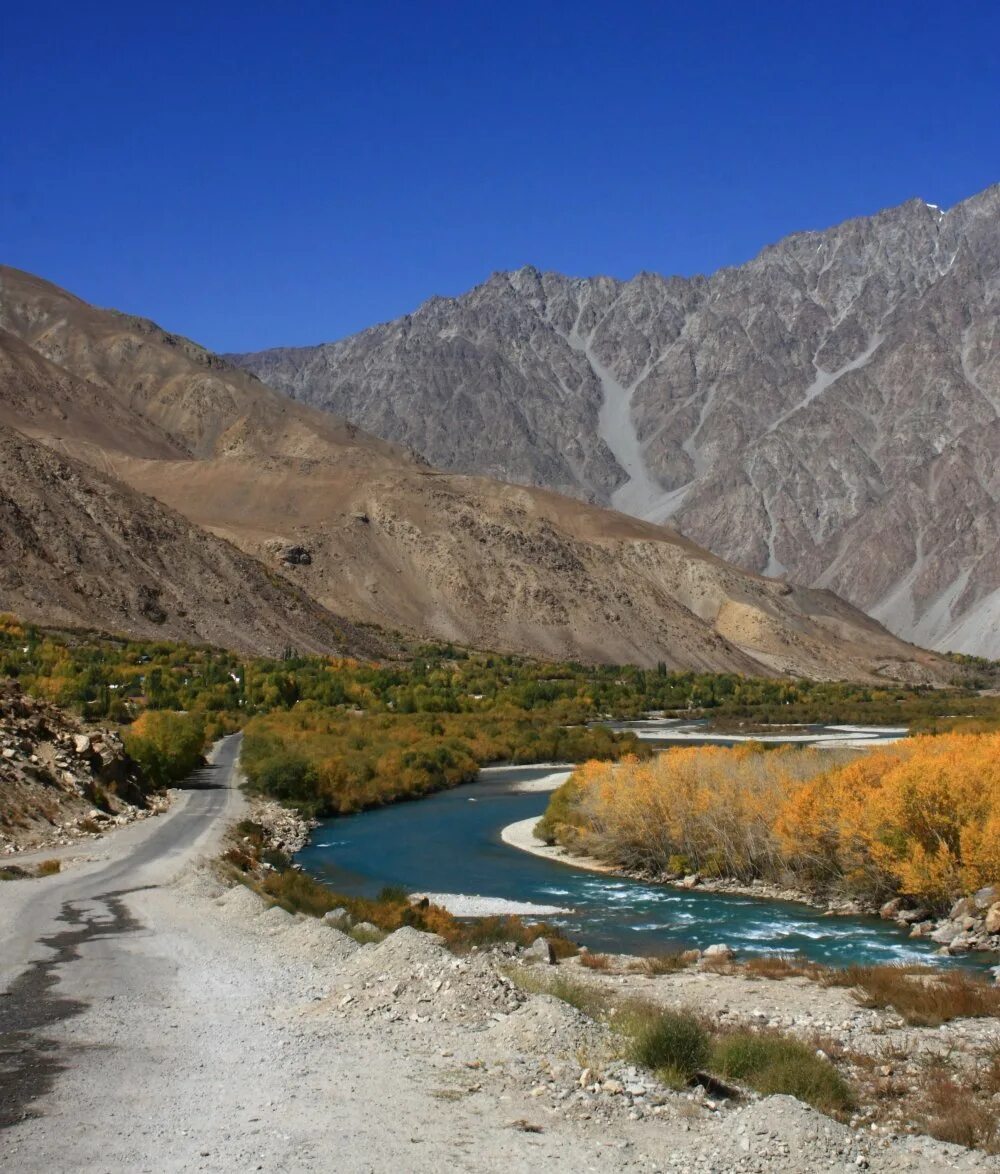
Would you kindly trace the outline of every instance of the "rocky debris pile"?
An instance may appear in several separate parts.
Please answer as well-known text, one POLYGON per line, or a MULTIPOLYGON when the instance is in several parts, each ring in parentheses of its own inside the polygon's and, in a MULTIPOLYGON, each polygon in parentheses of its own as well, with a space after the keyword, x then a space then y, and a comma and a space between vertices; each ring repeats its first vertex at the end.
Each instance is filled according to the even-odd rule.
POLYGON ((228 919, 239 924, 252 934, 281 938, 281 949, 287 950, 290 956, 317 967, 340 965, 361 948, 351 937, 321 920, 302 914, 290 914, 279 906, 271 905, 262 897, 245 885, 237 884, 215 895, 214 904, 225 913, 228 919))
POLYGON ((152 797, 137 765, 128 755, 119 735, 111 730, 87 726, 67 711, 26 695, 15 680, 0 683, 0 854, 10 854, 35 848, 70 844, 162 809, 165 801, 152 797))
POLYGON ((483 1056, 506 1059, 533 1056, 566 1059, 574 1058, 583 1052, 592 1057, 610 1055, 610 1041, 607 1029, 565 1002, 550 995, 537 995, 530 998, 506 1017, 486 1028, 476 1039, 476 1047, 483 1056))
MULTIPOLYGON (((510 948, 452 956, 439 937, 406 927, 375 944, 359 945, 338 927, 349 923, 338 910, 327 920, 289 915, 240 884, 224 893, 188 875, 176 881, 187 899, 207 898, 219 939, 236 933, 257 959, 279 958, 283 984, 272 1017, 289 1034, 281 1055, 292 1055, 296 1073, 311 1071, 312 1058, 360 1040, 366 1049, 386 1049, 445 1087, 434 1090, 440 1113, 480 1126, 485 1122, 553 1137, 561 1130, 578 1130, 608 1146, 602 1168, 762 1172, 822 1169, 908 1171, 998 1169, 997 1159, 920 1136, 899 1136, 905 1127, 857 1120, 843 1125, 788 1097, 747 1094, 741 1100, 725 1099, 722 1090, 694 1087, 673 1091, 651 1074, 618 1057, 612 1032, 552 995, 524 995, 506 976, 527 953, 510 948)), ((575 984, 584 981, 668 1005, 692 1006, 723 1022, 796 1027, 811 1041, 825 1022, 836 1037, 843 1022, 858 1041, 867 1033, 875 1051, 923 1048, 923 1040, 940 1036, 943 1049, 954 1052, 973 1021, 897 1035, 898 1016, 858 1008, 847 991, 798 980, 764 981, 696 968, 658 976, 597 971, 563 961, 575 984)), ((539 960, 526 965, 526 973, 556 980, 560 972, 539 960)))
MULTIPOLYGON (((651 1073, 611 1056, 604 1040, 593 1052, 589 1046, 589 1037, 585 1031, 580 1033, 578 1057, 539 1055, 544 1041, 534 1048, 535 1055, 521 1054, 501 1059, 499 1063, 481 1068, 485 1074, 498 1077, 510 1088, 527 1087, 541 1109, 551 1114, 560 1114, 577 1120, 605 1122, 674 1119, 682 1115, 696 1119, 729 1108, 729 1102, 711 1094, 699 1085, 678 1091, 664 1085, 651 1073), (586 1065, 581 1068, 580 1056, 586 1065)), ((529 1005, 544 996, 534 996, 529 1005)))
POLYGON ((902 927, 910 926, 910 937, 925 937, 941 946, 940 953, 951 955, 972 951, 1000 952, 1000 884, 993 884, 955 902, 946 918, 935 919, 929 910, 917 907, 908 907, 902 899, 895 899, 884 904, 879 911, 884 920, 893 920, 902 927))
POLYGON ((288 808, 273 800, 255 799, 252 805, 250 819, 264 829, 269 847, 292 856, 304 847, 311 831, 316 826, 317 821, 309 819, 293 809, 288 808))
POLYGON ((480 1027, 492 1020, 501 1019, 524 1003, 525 996, 499 968, 496 953, 474 950, 464 957, 453 956, 439 936, 404 927, 387 936, 383 942, 363 946, 347 963, 333 1000, 337 1007, 392 1022, 407 1020, 418 1023, 437 1021, 480 1027))

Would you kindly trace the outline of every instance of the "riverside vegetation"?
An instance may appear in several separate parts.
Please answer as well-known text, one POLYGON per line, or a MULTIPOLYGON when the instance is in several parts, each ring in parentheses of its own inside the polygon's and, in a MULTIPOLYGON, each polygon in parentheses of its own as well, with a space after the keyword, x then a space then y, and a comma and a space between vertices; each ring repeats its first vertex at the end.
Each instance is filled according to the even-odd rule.
POLYGON ((395 661, 373 662, 327 657, 248 658, 220 649, 168 641, 133 640, 92 633, 49 631, 0 615, 0 677, 15 677, 26 692, 81 714, 86 720, 127 726, 135 754, 162 784, 178 780, 190 769, 192 740, 206 744, 220 735, 246 726, 256 787, 308 807, 336 812, 398 797, 378 779, 380 757, 388 770, 393 755, 410 780, 400 794, 417 794, 469 778, 475 765, 496 757, 521 762, 549 758, 617 757, 625 748, 640 756, 648 751, 631 739, 572 728, 600 718, 636 719, 652 711, 693 718, 711 716, 715 721, 892 723, 920 730, 1000 728, 1000 697, 977 690, 996 679, 996 664, 973 658, 955 656, 956 685, 948 690, 741 677, 735 675, 547 662, 439 645, 412 644, 395 661), (325 767, 334 748, 354 763, 340 776, 325 767), (280 771, 273 763, 287 751, 290 767, 280 771), (298 709, 309 710, 309 718, 284 717, 298 709), (174 714, 173 719, 145 718, 143 714, 174 714))
MULTIPOLYGON (((922 912, 918 924, 946 911, 957 899, 981 890, 988 906, 1000 902, 1000 892, 989 888, 1000 881, 1000 733, 954 733, 919 737, 847 757, 819 750, 784 748, 766 752, 760 747, 671 749, 648 763, 629 758, 616 767, 594 761, 584 765, 553 795, 536 835, 628 869, 673 876, 695 873, 747 883, 760 880, 789 885, 814 895, 848 897, 872 907, 896 898, 922 912)), ((1000 913, 999 903, 986 917, 990 934, 1000 930, 988 920, 1000 913)))
MULTIPOLYGON (((23 690, 83 715, 123 726, 125 745, 150 781, 163 787, 190 772, 206 744, 224 732, 245 729, 243 760, 251 789, 314 814, 341 814, 471 781, 486 762, 591 761, 554 795, 541 828, 545 835, 625 867, 667 873, 698 871, 709 876, 790 881, 811 892, 840 892, 872 903, 900 896, 939 912, 949 900, 996 881, 1000 870, 1000 733, 951 732, 911 740, 845 761, 826 752, 794 749, 676 750, 655 758, 633 735, 587 724, 602 717, 629 718, 652 711, 736 719, 745 714, 862 722, 890 721, 926 729, 1000 728, 1000 697, 963 686, 944 691, 781 680, 539 661, 441 646, 413 645, 402 659, 384 663, 325 657, 242 658, 219 649, 43 630, 0 617, 0 675, 16 677, 23 690)), ((956 672, 990 678, 994 665, 956 657, 956 672)))

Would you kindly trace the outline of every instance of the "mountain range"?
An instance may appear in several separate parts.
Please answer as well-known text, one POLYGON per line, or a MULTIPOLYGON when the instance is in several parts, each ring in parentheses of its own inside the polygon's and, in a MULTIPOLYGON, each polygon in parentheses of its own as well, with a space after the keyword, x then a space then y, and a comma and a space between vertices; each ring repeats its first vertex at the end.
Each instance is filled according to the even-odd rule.
POLYGON ((907 639, 933 647, 1000 656, 1000 185, 946 210, 918 199, 828 230, 792 234, 744 265, 703 277, 572 278, 528 267, 495 275, 462 297, 433 297, 412 314, 331 344, 228 356, 278 389, 414 450, 441 468, 545 487, 655 523, 673 522, 692 540, 748 571, 833 590, 907 639))
POLYGON ((210 641, 248 652, 279 653, 283 648, 371 656, 392 655, 399 633, 538 655, 701 669, 871 679, 938 680, 951 671, 938 657, 905 644, 831 592, 794 586, 738 569, 665 527, 547 490, 435 470, 410 449, 377 437, 330 413, 297 402, 196 344, 141 318, 97 308, 41 279, 14 269, 0 269, 0 608, 37 622, 210 641))

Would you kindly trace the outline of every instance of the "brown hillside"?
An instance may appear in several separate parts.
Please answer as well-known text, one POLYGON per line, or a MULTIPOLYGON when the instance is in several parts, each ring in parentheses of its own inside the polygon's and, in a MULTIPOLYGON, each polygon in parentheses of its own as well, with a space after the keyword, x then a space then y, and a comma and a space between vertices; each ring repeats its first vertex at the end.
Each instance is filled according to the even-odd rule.
POLYGON ((80 463, 61 456, 21 434, 0 425, 0 609, 32 621, 212 643, 243 651, 279 654, 288 647, 317 652, 376 652, 380 646, 251 558, 160 503, 80 463))
MULTIPOLYGON (((300 586, 320 604, 351 617, 429 636, 538 654, 747 672, 791 672, 819 676, 935 678, 941 661, 891 636, 869 618, 826 592, 801 590, 739 570, 695 546, 675 531, 540 490, 432 471, 408 454, 315 409, 294 403, 197 346, 141 320, 94 308, 29 275, 0 269, 0 325, 62 369, 113 399, 122 411, 160 429, 180 451, 176 456, 147 450, 148 436, 76 446, 73 452, 261 559, 270 568, 300 586), (285 559, 289 547, 301 548, 306 558, 285 559)), ((8 402, 18 427, 51 443, 67 443, 36 403, 8 402)), ((70 420, 61 422, 62 434, 74 431, 70 420)))

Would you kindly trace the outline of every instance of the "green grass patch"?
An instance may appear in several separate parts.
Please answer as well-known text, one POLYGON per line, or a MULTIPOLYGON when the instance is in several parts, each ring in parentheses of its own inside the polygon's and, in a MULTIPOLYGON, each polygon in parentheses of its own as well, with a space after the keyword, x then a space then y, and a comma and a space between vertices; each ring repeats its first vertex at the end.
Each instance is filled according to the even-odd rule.
POLYGON ((829 1115, 842 1117, 855 1106, 854 1089, 830 1061, 816 1054, 815 1048, 781 1032, 741 1030, 716 1032, 693 1010, 666 1009, 640 999, 614 1000, 611 994, 590 983, 575 982, 560 975, 514 969, 508 973, 524 991, 553 995, 612 1028, 619 1039, 622 1057, 653 1072, 662 1083, 679 1090, 705 1075, 751 1088, 763 1095, 783 1094, 792 1096, 829 1115))
POLYGON ((606 1020, 611 1007, 611 1001, 607 994, 592 985, 574 981, 557 971, 553 973, 550 967, 544 969, 512 967, 506 973, 519 988, 529 994, 546 994, 562 1000, 595 1020, 606 1020))
POLYGON ((814 1049, 794 1038, 776 1033, 739 1030, 716 1037, 708 1062, 712 1072, 724 1079, 747 1085, 763 1095, 782 1094, 790 1095, 828 1114, 837 1115, 848 1111, 855 1105, 852 1088, 829 1061, 817 1055, 814 1049))
POLYGON ((627 1039, 625 1050, 628 1060, 651 1070, 670 1087, 682 1087, 692 1082, 697 1073, 707 1069, 711 1054, 710 1035, 697 1015, 688 1011, 663 1010, 644 1004, 628 1004, 617 1016, 616 1027, 627 1039))

